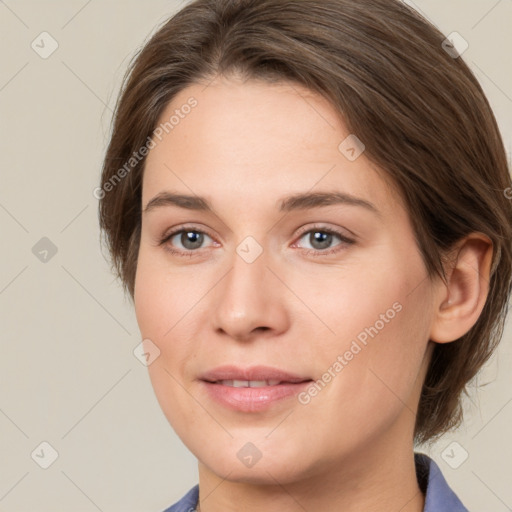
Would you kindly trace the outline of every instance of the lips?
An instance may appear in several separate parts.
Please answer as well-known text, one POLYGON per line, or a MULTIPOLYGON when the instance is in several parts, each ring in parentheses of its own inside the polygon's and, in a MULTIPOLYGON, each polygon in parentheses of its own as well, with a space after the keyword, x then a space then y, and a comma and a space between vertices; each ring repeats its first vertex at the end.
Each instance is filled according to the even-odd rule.
POLYGON ((272 367, 262 366, 255 366, 247 368, 243 368, 232 366, 222 366, 216 368, 201 375, 200 380, 202 380, 213 383, 225 382, 225 385, 234 385, 228 382, 247 383, 242 385, 240 384, 234 386, 237 387, 262 387, 261 383, 265 382, 271 386, 283 383, 298 383, 311 380, 309 376, 303 376, 295 374, 272 367), (254 383, 256 384, 253 386, 249 384, 254 383))
POLYGON ((312 380, 311 378, 295 374, 271 367, 259 366, 247 368, 242 368, 231 366, 223 366, 204 373, 199 379, 209 398, 229 409, 241 412, 258 412, 266 410, 293 397, 306 387, 312 380))

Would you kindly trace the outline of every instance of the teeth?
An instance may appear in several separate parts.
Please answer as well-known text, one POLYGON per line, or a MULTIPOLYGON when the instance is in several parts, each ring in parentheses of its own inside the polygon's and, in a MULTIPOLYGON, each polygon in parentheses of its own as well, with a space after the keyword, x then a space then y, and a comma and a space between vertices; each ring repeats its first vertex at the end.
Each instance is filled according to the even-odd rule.
POLYGON ((249 381, 248 383, 249 387, 261 387, 268 386, 268 382, 264 380, 262 381, 249 381))
POLYGON ((279 385, 280 381, 278 380, 254 380, 250 381, 246 380, 223 380, 218 382, 225 386, 241 388, 242 387, 252 387, 254 388, 279 385))

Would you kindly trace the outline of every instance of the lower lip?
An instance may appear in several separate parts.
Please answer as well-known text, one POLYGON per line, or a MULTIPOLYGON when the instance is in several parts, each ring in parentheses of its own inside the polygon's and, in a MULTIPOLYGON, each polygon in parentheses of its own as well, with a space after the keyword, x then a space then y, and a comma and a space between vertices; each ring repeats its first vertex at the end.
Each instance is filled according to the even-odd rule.
POLYGON ((221 384, 202 381, 202 382, 210 396, 219 403, 233 410, 244 412, 257 412, 266 410, 274 404, 288 398, 295 396, 308 386, 313 381, 307 381, 299 383, 284 383, 273 386, 257 387, 236 387, 226 386, 221 384))

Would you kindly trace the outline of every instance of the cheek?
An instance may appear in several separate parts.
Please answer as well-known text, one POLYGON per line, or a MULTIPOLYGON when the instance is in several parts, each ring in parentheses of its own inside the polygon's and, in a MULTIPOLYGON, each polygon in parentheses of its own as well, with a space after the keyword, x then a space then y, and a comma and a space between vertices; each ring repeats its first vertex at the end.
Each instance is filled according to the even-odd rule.
POLYGON ((420 256, 410 258, 405 267, 400 256, 391 254, 379 259, 380 265, 363 273, 349 272, 343 280, 334 283, 325 279, 323 289, 325 294, 313 296, 312 309, 320 311, 320 315, 331 331, 309 353, 310 360, 319 362, 315 366, 317 378, 321 381, 313 393, 324 398, 311 398, 311 402, 320 414, 333 414, 346 422, 351 415, 353 424, 363 425, 363 415, 378 414, 383 421, 387 421, 401 409, 414 390, 427 345, 431 310, 428 283, 420 256))
POLYGON ((135 284, 134 302, 137 321, 143 337, 152 339, 164 351, 176 332, 183 328, 187 321, 187 314, 200 298, 199 293, 193 279, 184 275, 178 271, 173 273, 169 269, 169 265, 165 266, 165 259, 141 246, 138 260, 135 284))
POLYGON ((135 285, 134 302, 136 317, 142 339, 151 341, 159 351, 159 355, 148 368, 149 375, 156 395, 162 407, 173 398, 176 384, 172 377, 176 375, 180 362, 186 355, 186 345, 172 342, 183 327, 184 323, 179 321, 185 314, 186 310, 184 305, 186 301, 182 293, 178 293, 180 283, 172 279, 159 269, 158 262, 141 248, 139 255, 135 285))
POLYGON ((371 349, 368 353, 368 366, 374 378, 375 386, 380 388, 396 401, 407 401, 414 387, 427 348, 432 311, 432 299, 430 282, 419 252, 400 252, 395 259, 394 271, 388 270, 389 274, 385 277, 381 275, 375 287, 386 301, 379 303, 380 310, 374 312, 378 315, 373 319, 371 331, 374 335, 369 342, 371 349), (401 255, 410 254, 405 264, 401 255))
POLYGON ((191 353, 188 344, 175 342, 179 336, 186 338, 184 331, 187 307, 186 302, 179 279, 172 279, 159 269, 158 261, 153 260, 141 249, 138 263, 135 286, 134 302, 137 321, 142 339, 149 339, 159 349, 159 355, 147 368, 151 383, 157 400, 168 421, 180 437, 186 436, 186 427, 190 422, 185 423, 179 418, 190 405, 190 397, 183 387, 183 378, 180 371, 184 361, 190 358, 191 353))

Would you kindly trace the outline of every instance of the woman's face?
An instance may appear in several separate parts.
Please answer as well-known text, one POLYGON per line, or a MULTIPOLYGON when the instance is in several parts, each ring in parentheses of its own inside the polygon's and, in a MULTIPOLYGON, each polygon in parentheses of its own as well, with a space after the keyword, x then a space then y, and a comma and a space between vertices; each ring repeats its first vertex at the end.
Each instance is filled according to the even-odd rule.
POLYGON ((410 449, 418 399, 429 353, 427 349, 433 311, 433 284, 427 277, 408 216, 397 196, 366 157, 361 144, 351 136, 326 100, 298 86, 222 79, 207 86, 194 85, 182 91, 165 110, 160 121, 168 125, 159 130, 147 158, 143 183, 142 228, 135 287, 136 318, 149 352, 160 354, 149 366, 150 378, 160 405, 177 434, 208 470, 234 481, 289 483, 330 469, 339 462, 396 453, 400 446, 410 449))

